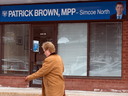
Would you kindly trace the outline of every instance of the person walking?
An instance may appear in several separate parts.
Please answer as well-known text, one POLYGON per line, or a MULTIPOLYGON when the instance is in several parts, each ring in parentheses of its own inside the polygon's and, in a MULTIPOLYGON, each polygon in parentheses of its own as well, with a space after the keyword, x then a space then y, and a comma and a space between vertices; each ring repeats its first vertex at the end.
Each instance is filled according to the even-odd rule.
POLYGON ((41 68, 36 72, 30 75, 28 75, 25 79, 26 82, 35 79, 42 77, 43 77, 42 84, 42 96, 65 96, 65 90, 64 92, 65 86, 65 84, 63 76, 64 68, 63 62, 62 58, 54 51, 56 50, 54 44, 50 42, 46 42, 42 44, 42 48, 44 52, 45 56, 46 54, 46 59, 44 60, 41 68))

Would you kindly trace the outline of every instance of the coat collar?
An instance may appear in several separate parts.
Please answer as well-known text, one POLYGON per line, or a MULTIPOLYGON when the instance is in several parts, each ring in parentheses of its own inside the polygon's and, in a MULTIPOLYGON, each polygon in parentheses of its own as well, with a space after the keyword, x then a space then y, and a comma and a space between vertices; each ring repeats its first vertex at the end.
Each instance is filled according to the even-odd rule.
POLYGON ((58 54, 55 52, 53 53, 52 52, 49 56, 58 54))

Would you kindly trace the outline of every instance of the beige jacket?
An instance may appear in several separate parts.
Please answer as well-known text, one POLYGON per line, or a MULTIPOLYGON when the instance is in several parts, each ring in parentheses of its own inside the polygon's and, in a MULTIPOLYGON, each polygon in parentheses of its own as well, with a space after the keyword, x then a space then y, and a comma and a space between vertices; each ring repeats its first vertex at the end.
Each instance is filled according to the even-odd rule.
POLYGON ((64 68, 63 62, 60 56, 54 53, 55 54, 52 54, 49 56, 43 61, 42 68, 41 68, 36 72, 31 75, 28 76, 28 80, 30 81, 37 78, 42 77, 43 77, 42 92, 42 96, 63 96, 64 92, 65 84, 64 85, 64 80, 63 76, 64 68))

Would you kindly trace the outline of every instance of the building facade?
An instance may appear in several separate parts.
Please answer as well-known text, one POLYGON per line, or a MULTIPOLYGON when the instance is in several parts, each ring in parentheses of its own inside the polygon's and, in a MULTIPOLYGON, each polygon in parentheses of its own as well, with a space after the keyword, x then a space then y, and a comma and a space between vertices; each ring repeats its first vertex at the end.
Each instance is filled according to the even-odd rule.
POLYGON ((125 0, 103 0, 71 1, 68 0, 64 2, 60 0, 56 1, 48 1, 40 2, 42 3, 37 2, 22 4, 4 4, 0 5, 0 53, 0 86, 7 87, 41 87, 42 79, 43 78, 39 78, 27 83, 24 81, 26 76, 35 72, 41 67, 44 59, 46 58, 43 53, 41 46, 43 42, 50 41, 54 43, 56 47, 56 52, 62 57, 64 64, 65 70, 63 74, 65 81, 65 89, 68 90, 101 91, 120 92, 128 92, 128 36, 128 14, 127 10, 128 2, 125 0), (118 13, 118 11, 123 12, 120 19, 112 17, 112 15, 118 13), (118 2, 119 6, 117 7, 118 2))

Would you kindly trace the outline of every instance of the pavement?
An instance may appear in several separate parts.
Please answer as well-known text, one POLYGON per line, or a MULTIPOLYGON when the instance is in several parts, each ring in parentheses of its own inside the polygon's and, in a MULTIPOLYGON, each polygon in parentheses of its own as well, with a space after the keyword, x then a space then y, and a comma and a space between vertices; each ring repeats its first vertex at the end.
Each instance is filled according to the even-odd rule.
MULTIPOLYGON (((0 87, 0 96, 42 96, 41 93, 42 88, 41 90, 41 88, 30 88, 32 87, 27 88, 23 88, 9 87, 0 87)), ((128 96, 128 93, 123 93, 109 92, 99 92, 89 91, 85 91, 71 90, 65 90, 66 96, 128 96)))

